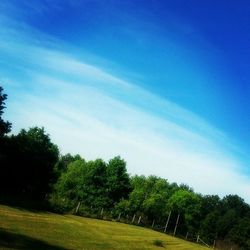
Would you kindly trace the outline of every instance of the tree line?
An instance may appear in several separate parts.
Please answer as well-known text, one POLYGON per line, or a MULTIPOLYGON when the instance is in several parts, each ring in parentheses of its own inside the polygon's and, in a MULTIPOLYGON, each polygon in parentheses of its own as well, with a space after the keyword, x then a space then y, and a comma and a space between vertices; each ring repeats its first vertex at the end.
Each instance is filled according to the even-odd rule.
POLYGON ((212 245, 214 241, 231 241, 238 245, 240 249, 250 249, 250 207, 239 195, 228 195, 221 199, 218 195, 202 195, 193 191, 188 185, 172 183, 165 179, 155 176, 130 176, 127 171, 125 161, 119 156, 113 158, 106 162, 101 159, 87 161, 79 155, 60 155, 58 148, 51 140, 44 128, 33 127, 27 130, 23 129, 16 135, 7 135, 11 130, 11 123, 2 118, 5 102, 7 95, 3 93, 3 87, 0 88, 0 202, 5 203, 26 205, 30 204, 51 209, 56 212, 65 213, 72 212, 85 216, 106 216, 106 218, 123 218, 125 222, 139 217, 140 225, 151 226, 158 229, 165 226, 166 232, 173 233, 176 227, 178 217, 178 226, 175 234, 189 237, 198 235, 207 243, 212 245), (168 223, 166 228, 167 219, 168 223))

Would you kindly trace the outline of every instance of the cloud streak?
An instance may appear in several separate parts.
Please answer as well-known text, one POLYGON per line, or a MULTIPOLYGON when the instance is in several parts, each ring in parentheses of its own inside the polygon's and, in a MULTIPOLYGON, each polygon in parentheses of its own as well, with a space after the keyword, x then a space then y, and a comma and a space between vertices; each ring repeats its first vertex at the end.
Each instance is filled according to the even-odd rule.
MULTIPOLYGON (((50 46, 43 46, 42 40, 38 43, 32 43, 29 34, 22 33, 22 39, 17 43, 13 40, 9 41, 9 27, 5 31, 5 36, 0 42, 1 65, 3 69, 0 78, 9 80, 3 82, 9 97, 6 117, 13 122, 14 133, 21 128, 27 128, 31 126, 44 126, 55 142, 60 146, 62 152, 79 153, 88 160, 101 157, 107 160, 116 155, 121 155, 127 162, 128 171, 132 174, 155 174, 180 183, 187 183, 195 188, 197 192, 225 195, 231 193, 237 193, 250 202, 250 180, 241 173, 242 166, 234 155, 234 149, 226 135, 198 116, 170 101, 161 98, 134 84, 133 81, 125 80, 111 69, 107 69, 99 63, 91 64, 83 59, 78 59, 58 47, 64 48, 63 43, 53 46, 53 39, 51 39, 50 46), (8 75, 11 67, 17 69, 17 75, 8 75)), ((24 29, 29 33, 29 26, 24 29)), ((40 39, 44 36, 40 33, 40 39)))

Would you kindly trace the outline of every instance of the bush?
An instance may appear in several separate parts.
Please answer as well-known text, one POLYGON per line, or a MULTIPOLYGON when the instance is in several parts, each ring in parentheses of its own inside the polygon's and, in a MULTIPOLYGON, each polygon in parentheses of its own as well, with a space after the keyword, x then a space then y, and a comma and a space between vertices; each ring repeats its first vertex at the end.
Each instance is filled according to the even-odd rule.
POLYGON ((155 246, 164 247, 163 241, 157 239, 153 241, 153 243, 155 246))
POLYGON ((50 210, 51 208, 53 212, 62 213, 68 213, 76 208, 76 202, 75 202, 71 200, 59 197, 57 195, 53 194, 51 194, 49 198, 49 200, 50 210))

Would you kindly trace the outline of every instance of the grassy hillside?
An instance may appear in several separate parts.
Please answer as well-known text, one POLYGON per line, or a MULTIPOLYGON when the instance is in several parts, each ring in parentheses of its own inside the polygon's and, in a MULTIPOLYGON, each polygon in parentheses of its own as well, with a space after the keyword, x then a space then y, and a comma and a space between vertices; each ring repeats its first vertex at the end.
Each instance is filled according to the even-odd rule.
POLYGON ((46 249, 50 250, 77 249, 77 250, 84 249, 152 249, 187 250, 203 250, 207 248, 172 237, 152 230, 125 224, 85 218, 69 215, 59 215, 51 213, 32 212, 25 210, 0 205, 0 249, 46 249), (165 248, 153 245, 155 240, 159 240, 163 242, 165 248))

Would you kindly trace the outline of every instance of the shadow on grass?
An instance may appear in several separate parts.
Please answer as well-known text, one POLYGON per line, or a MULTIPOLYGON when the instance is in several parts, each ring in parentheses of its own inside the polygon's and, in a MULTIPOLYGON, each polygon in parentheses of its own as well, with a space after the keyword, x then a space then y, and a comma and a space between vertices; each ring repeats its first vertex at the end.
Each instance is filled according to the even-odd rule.
POLYGON ((40 250, 66 250, 66 248, 61 247, 52 245, 43 241, 27 236, 20 234, 4 230, 5 229, 0 228, 0 249, 16 249, 25 250, 23 249, 29 250, 33 249, 40 250))
POLYGON ((23 196, 19 195, 20 196, 16 196, 6 195, 0 194, 0 204, 7 206, 12 206, 10 207, 16 208, 22 210, 26 210, 32 212, 42 212, 46 211, 51 210, 51 209, 48 202, 44 201, 34 201, 23 196))

